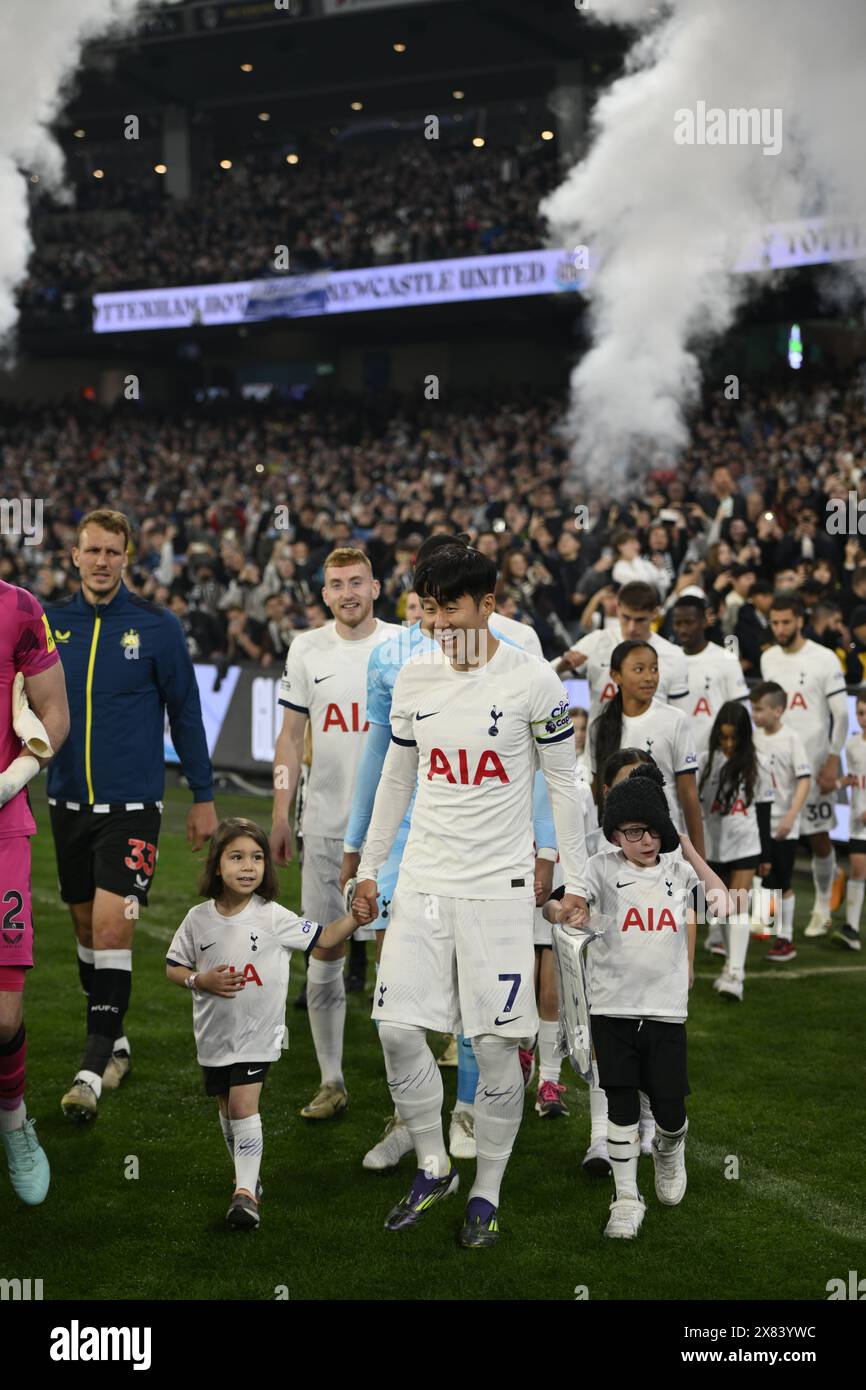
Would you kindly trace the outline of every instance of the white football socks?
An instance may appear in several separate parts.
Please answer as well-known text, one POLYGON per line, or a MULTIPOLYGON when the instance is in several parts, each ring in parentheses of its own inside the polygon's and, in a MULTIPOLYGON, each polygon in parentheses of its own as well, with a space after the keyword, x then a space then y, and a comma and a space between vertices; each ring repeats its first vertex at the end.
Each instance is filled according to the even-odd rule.
POLYGON ((788 896, 784 896, 781 901, 781 915, 777 914, 777 936, 783 940, 793 943, 793 933, 796 899, 793 893, 788 896))
POLYGON ((830 898, 836 873, 836 858, 835 853, 832 849, 828 856, 820 857, 813 855, 812 860, 812 871, 815 888, 815 908, 820 910, 828 917, 830 913, 830 898))
POLYGON ((0 1108, 0 1132, 11 1132, 24 1126, 27 1116, 26 1106, 23 1098, 14 1109, 6 1109, 0 1108))
POLYGON ((389 1087, 397 1111, 409 1130, 414 1142, 418 1167, 437 1177, 449 1172, 450 1160, 444 1139, 442 1123, 443 1086, 441 1072, 427 1042, 425 1030, 416 1026, 404 1027, 383 1021, 378 1031, 384 1054, 389 1087))
POLYGON ((598 1083, 598 1067, 594 1057, 592 1063, 592 1071, 593 1079, 589 1089, 590 1116, 591 1122, 590 1145, 599 1140, 607 1140, 608 1112, 606 1093, 602 1090, 598 1083))
POLYGON ((263 1151, 263 1141, 261 1115, 257 1114, 243 1119, 230 1120, 234 1144, 235 1179, 236 1189, 246 1189, 254 1198, 256 1191, 263 1151))
POLYGON ((484 1198, 495 1207, 499 1204, 500 1187, 522 1118, 524 1099, 524 1086, 518 1051, 518 1040, 486 1034, 472 1038, 479 1069, 479 1076, 475 1106, 476 1151, 477 1155, 476 1177, 469 1195, 469 1200, 475 1197, 484 1198))
POLYGON ((308 960, 307 977, 307 1002, 310 1027, 323 1084, 329 1082, 343 1085, 342 1061, 346 1006, 344 974, 344 960, 322 960, 312 957, 308 960))
POLYGON ((744 972, 744 967, 750 939, 750 917, 748 912, 734 915, 728 922, 728 970, 736 978, 741 978, 744 972))
POLYGON ((846 897, 846 923, 856 931, 859 931, 861 913, 866 885, 862 880, 858 881, 849 879, 847 884, 846 897))
POLYGON ((83 1081, 90 1085, 98 1098, 101 1096, 102 1086, 102 1077, 99 1075, 87 1069, 82 1069, 76 1074, 75 1081, 83 1081))
POLYGON ((559 1031, 559 1025, 557 1021, 551 1021, 540 1019, 538 1037, 539 1073, 539 1083, 549 1081, 559 1084, 562 1060, 557 1048, 557 1039, 559 1031))
POLYGON ((609 1120, 607 1130, 609 1158, 611 1163, 615 1185, 616 1200, 627 1197, 634 1199, 638 1198, 637 1179, 637 1169, 640 1150, 639 1125, 618 1126, 609 1120))

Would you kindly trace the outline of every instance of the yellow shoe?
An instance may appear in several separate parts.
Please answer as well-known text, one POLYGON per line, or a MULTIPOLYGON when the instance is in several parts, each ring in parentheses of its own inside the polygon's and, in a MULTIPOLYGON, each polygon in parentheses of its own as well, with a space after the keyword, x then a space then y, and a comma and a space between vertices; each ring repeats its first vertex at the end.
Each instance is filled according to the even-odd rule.
POLYGON ((451 1067, 457 1067, 458 1061, 457 1043, 455 1037, 450 1035, 444 1052, 438 1060, 437 1064, 440 1068, 451 1067))
POLYGON ((70 1089, 61 1099, 61 1106, 66 1117, 75 1124, 83 1124, 96 1118, 98 1106, 96 1093, 93 1088, 88 1082, 76 1079, 70 1089))
POLYGON ((106 1066, 102 1080, 102 1090, 108 1090, 117 1089, 128 1075, 132 1067, 129 1052, 123 1051, 121 1052, 113 1053, 106 1066))
POLYGON ((347 1107, 348 1101, 347 1091, 341 1083, 328 1082, 322 1084, 311 1102, 302 1109, 300 1113, 302 1118, 317 1120, 326 1120, 334 1117, 347 1107))
POLYGON ((842 904, 845 898, 846 886, 847 880, 845 870, 840 868, 836 874, 831 892, 830 903, 830 909, 831 913, 837 911, 842 904))

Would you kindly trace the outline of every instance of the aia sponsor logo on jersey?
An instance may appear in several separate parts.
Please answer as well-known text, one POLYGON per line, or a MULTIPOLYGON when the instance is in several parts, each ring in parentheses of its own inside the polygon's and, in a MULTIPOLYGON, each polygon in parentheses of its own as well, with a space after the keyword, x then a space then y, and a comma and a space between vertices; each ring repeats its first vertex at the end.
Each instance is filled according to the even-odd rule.
POLYGON ((603 703, 616 697, 617 687, 612 681, 608 680, 603 689, 599 698, 599 703, 603 703))
MULTIPOLYGON (((748 806, 741 798, 737 798, 733 803, 728 814, 733 815, 737 814, 748 815, 748 806)), ((721 803, 715 798, 711 807, 711 814, 716 814, 720 815, 724 814, 721 803)))
POLYGON ((708 700, 704 697, 700 697, 695 706, 693 712, 693 717, 700 714, 712 717, 712 711, 708 700))
POLYGON ((794 694, 788 706, 788 711, 792 710, 798 707, 808 711, 808 705, 802 692, 798 690, 794 694))
MULTIPOLYGON (((255 966, 251 963, 247 963, 243 968, 243 974, 245 981, 251 981, 261 987, 263 982, 259 976, 255 966)), ((232 966, 230 968, 233 972, 236 968, 232 966)))
POLYGON ((509 784, 510 780, 497 753, 489 749, 484 750, 472 767, 467 749, 459 749, 448 754, 440 748, 432 748, 430 754, 430 759, 427 780, 429 781, 436 777, 442 777, 451 785, 467 785, 478 786, 487 779, 494 779, 503 784, 509 784))
POLYGON ((643 932, 662 931, 665 927, 669 927, 676 933, 678 929, 674 915, 668 907, 663 908, 658 914, 652 906, 646 908, 646 921, 641 914, 641 909, 637 907, 631 907, 626 913, 622 923, 621 932, 627 932, 630 927, 635 927, 643 932))
POLYGON ((369 727, 367 720, 361 725, 359 705, 357 702, 352 702, 350 708, 350 716, 348 720, 337 703, 331 703, 327 706, 322 727, 323 732, 333 729, 338 729, 342 732, 366 732, 369 727))

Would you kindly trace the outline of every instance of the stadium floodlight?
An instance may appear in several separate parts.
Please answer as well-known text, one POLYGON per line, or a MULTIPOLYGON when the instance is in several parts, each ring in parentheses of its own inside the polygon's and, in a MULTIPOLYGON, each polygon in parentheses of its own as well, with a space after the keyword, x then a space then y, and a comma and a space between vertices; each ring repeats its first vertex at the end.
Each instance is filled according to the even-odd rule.
POLYGON ((81 139, 85 137, 86 131, 82 128, 77 128, 73 133, 75 137, 81 139))
POLYGON ((803 346, 799 324, 794 323, 791 328, 788 343, 788 360, 792 369, 800 369, 803 359, 803 346))
POLYGON ((222 169, 227 170, 231 169, 232 165, 232 161, 229 159, 223 159, 219 161, 219 167, 222 169))
POLYGON ((154 171, 159 175, 165 175, 167 172, 167 166, 163 163, 159 163, 154 166, 154 171))
POLYGON ((393 51, 399 54, 405 53, 407 47, 405 43, 396 42, 392 45, 393 51))
POLYGON ((548 141, 554 139, 554 131, 547 129, 541 132, 541 140, 548 141))
POLYGON ((241 71, 245 73, 249 73, 253 71, 253 64, 249 63, 242 63, 240 66, 241 71))
POLYGON ((361 111, 363 108, 363 103, 359 101, 354 101, 350 104, 352 111, 361 111))
POLYGON ((262 122, 266 122, 270 120, 270 113, 264 111, 258 113, 258 119, 262 122))
POLYGON ((100 168, 92 171, 92 176, 97 179, 102 179, 105 175, 103 170, 100 168))
POLYGON ((485 144, 485 140, 482 136, 477 136, 472 138, 472 145, 477 148, 482 148, 485 144))
POLYGON ((459 89, 457 89, 452 91, 452 97, 456 100, 462 100, 465 96, 465 92, 459 89))
POLYGON ((286 156, 286 162, 293 165, 298 163, 300 158, 298 154, 294 153, 291 153, 286 156))

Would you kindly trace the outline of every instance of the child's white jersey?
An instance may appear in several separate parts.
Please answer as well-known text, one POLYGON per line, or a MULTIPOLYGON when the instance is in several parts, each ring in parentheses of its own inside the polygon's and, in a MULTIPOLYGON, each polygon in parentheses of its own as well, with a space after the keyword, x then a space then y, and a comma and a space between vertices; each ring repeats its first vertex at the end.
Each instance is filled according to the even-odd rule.
POLYGON ((242 911, 233 916, 223 916, 212 899, 193 907, 185 916, 172 941, 167 954, 167 963, 183 965, 199 973, 225 963, 246 976, 246 985, 234 997, 226 998, 193 990, 193 1022, 199 1064, 215 1068, 237 1063, 277 1061, 281 1052, 289 978, 289 959, 292 949, 309 953, 322 931, 322 926, 301 917, 275 902, 267 902, 255 893, 242 911))
POLYGON ((637 866, 625 858, 621 849, 592 855, 587 867, 589 917, 599 914, 613 919, 604 933, 590 944, 587 954, 590 1014, 620 1017, 652 1018, 669 1022, 684 1022, 688 1011, 688 939, 686 915, 698 877, 679 849, 659 856, 658 864, 648 867, 637 866))

